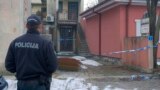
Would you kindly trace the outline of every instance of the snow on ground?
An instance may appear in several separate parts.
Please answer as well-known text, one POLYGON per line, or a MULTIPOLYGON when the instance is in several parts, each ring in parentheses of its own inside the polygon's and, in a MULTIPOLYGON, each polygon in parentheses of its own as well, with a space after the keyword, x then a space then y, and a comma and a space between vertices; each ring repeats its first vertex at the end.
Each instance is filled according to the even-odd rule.
POLYGON ((80 62, 85 65, 98 66, 103 65, 93 60, 86 59, 80 62))
POLYGON ((85 60, 87 58, 80 56, 75 56, 71 57, 73 58, 80 61, 85 60))
POLYGON ((12 80, 8 79, 6 80, 8 83, 8 90, 17 90, 17 80, 12 80))
POLYGON ((81 65, 81 68, 84 69, 88 69, 88 67, 84 65, 81 65))
MULTIPOLYGON (((73 58, 80 61, 83 65, 89 65, 94 66, 98 66, 103 65, 99 63, 94 60, 88 59, 84 57, 80 56, 73 56, 75 57, 71 57, 73 58)), ((82 68, 86 69, 87 68, 83 66, 82 68)))
MULTIPOLYGON (((85 79, 79 78, 67 78, 66 80, 56 79, 53 78, 52 81, 50 90, 98 90, 100 89, 96 86, 92 86, 92 84, 90 83, 86 83, 85 79)), ((17 81, 15 80, 8 80, 7 78, 7 81, 9 85, 8 90, 17 90, 17 81)))
POLYGON ((106 86, 104 90, 124 90, 126 89, 118 88, 114 88, 110 85, 106 86))
MULTIPOLYGON (((131 84, 135 85, 134 83, 136 82, 133 82, 129 84, 123 83, 121 81, 121 84, 116 84, 116 88, 115 85, 114 83, 114 85, 110 84, 105 83, 106 85, 103 89, 101 87, 101 89, 97 86, 92 85, 91 83, 87 83, 85 79, 81 78, 67 78, 66 80, 62 79, 64 80, 60 79, 54 79, 53 77, 50 90, 160 90, 160 89, 154 89, 152 88, 156 86, 151 87, 146 85, 148 85, 149 85, 155 81, 148 83, 146 83, 142 82, 137 84, 141 84, 137 86, 139 87, 133 86, 135 87, 134 89, 132 85, 132 87, 130 87, 131 84), (131 89, 118 88, 120 87, 124 87, 124 86, 128 88, 129 88, 131 89), (142 85, 145 85, 144 89, 142 86, 142 85)), ((9 85, 8 89, 3 89, 6 90, 17 90, 17 81, 12 79, 11 81, 11 79, 7 79, 7 81, 9 85)))
MULTIPOLYGON (((127 89, 117 88, 117 87, 112 87, 111 85, 106 86, 104 90, 126 90, 127 89)), ((130 90, 141 90, 137 88, 131 89, 130 90)), ((154 89, 151 89, 154 90, 154 89)), ((128 89, 127 90, 128 90, 128 89)))
MULTIPOLYGON (((50 90, 101 90, 97 87, 99 86, 95 86, 90 83, 86 83, 86 80, 82 78, 75 78, 69 77, 71 78, 67 78, 66 80, 52 78, 52 81, 50 90)), ((9 85, 8 89, 5 90, 17 90, 17 80, 15 80, 7 79, 8 85, 9 85)), ((116 88, 114 86, 114 88, 110 85, 109 85, 105 87, 106 88, 102 90, 124 90, 126 89, 116 88)))
POLYGON ((158 65, 160 66, 160 61, 158 61, 157 64, 158 65))

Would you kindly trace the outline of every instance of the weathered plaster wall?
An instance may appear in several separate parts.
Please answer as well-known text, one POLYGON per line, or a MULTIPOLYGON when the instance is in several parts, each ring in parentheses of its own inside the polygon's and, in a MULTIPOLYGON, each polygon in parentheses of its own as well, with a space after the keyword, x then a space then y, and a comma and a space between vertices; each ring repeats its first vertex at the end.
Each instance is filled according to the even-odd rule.
POLYGON ((30 2, 30 0, 0 0, 0 71, 4 71, 4 63, 6 55, 8 48, 9 45, 11 41, 25 32, 24 25, 25 25, 25 21, 28 16, 28 14, 29 16, 31 11, 30 5, 31 7, 30 2))

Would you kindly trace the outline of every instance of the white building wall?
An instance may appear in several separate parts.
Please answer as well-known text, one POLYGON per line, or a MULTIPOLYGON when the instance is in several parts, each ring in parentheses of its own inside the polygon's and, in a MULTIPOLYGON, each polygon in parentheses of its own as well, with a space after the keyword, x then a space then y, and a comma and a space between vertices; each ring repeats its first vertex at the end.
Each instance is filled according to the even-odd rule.
POLYGON ((80 4, 80 10, 79 10, 81 14, 84 10, 84 0, 79 0, 81 1, 80 4))
POLYGON ((5 59, 9 44, 10 44, 12 40, 26 32, 24 28, 25 27, 26 19, 30 14, 31 12, 31 4, 30 0, 0 0, 0 71, 5 71, 4 67, 4 63, 5 59))

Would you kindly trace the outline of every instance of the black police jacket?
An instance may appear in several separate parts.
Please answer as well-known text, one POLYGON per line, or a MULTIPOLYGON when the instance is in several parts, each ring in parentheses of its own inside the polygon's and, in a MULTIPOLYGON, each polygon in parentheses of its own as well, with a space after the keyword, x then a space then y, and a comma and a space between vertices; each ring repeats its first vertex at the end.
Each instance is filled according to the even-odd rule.
POLYGON ((51 77, 51 75, 57 68, 57 59, 51 41, 49 41, 45 39, 40 36, 38 31, 34 30, 28 30, 26 34, 19 37, 13 41, 11 43, 9 47, 7 55, 5 61, 5 65, 6 69, 12 73, 16 73, 16 78, 19 80, 24 80, 37 78, 41 76, 51 77))

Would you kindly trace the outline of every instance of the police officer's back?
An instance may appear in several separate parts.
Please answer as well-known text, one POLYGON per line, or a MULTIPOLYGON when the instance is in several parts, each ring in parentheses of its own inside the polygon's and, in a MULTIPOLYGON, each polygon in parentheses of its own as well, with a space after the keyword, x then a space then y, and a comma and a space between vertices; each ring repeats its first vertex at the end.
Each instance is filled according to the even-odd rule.
POLYGON ((54 52, 52 43, 41 37, 39 34, 41 32, 41 28, 42 26, 40 18, 35 15, 31 15, 27 20, 27 29, 28 29, 26 34, 21 36, 17 38, 13 41, 12 42, 9 47, 5 62, 6 69, 11 72, 14 73, 16 73, 16 77, 18 81, 18 90, 45 90, 49 89, 50 83, 50 79, 52 74, 57 68, 57 60, 56 56, 54 52))

